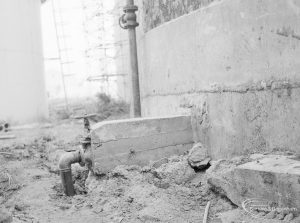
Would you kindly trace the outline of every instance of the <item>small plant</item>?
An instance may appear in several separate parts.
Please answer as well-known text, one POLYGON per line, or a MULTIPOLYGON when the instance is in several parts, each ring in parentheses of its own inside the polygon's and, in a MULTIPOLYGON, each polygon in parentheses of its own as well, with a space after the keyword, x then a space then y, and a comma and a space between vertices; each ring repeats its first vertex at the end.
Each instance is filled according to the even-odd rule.
POLYGON ((70 117, 70 113, 66 110, 59 110, 61 111, 57 111, 57 116, 59 120, 63 120, 71 118, 70 117))
POLYGON ((104 93, 98 93, 96 96, 98 100, 98 102, 103 104, 105 105, 109 104, 112 100, 111 96, 108 95, 104 93))
POLYGON ((106 119, 110 117, 122 116, 130 114, 129 113, 129 106, 126 102, 114 99, 111 96, 104 93, 99 93, 96 95, 97 101, 97 112, 102 119, 106 119))

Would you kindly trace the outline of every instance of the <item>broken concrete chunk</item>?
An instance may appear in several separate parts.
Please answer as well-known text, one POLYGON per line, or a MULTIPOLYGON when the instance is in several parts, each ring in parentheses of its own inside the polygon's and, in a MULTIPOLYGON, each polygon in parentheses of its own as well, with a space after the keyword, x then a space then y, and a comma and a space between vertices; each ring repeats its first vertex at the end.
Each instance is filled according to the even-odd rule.
POLYGON ((198 169, 196 170, 202 170, 207 168, 210 164, 211 158, 207 157, 209 158, 207 158, 202 161, 196 164, 198 165, 194 166, 198 169))
POLYGON ((189 151, 188 160, 188 161, 191 166, 191 167, 196 168, 199 170, 205 169, 211 160, 212 159, 208 157, 207 150, 201 143, 198 143, 193 146, 193 148, 189 151))
POLYGON ((206 147, 205 149, 201 143, 196 143, 198 144, 195 144, 189 152, 188 159, 189 162, 194 163, 200 162, 206 158, 207 158, 207 152, 206 147))
MULTIPOLYGON (((300 189, 299 185, 300 179, 300 161, 290 159, 289 157, 277 155, 267 155, 258 163, 255 161, 247 163, 231 168, 225 167, 224 170, 221 166, 216 172, 209 172, 208 182, 214 190, 226 196, 235 204, 242 207, 244 202, 248 199, 259 199, 275 204, 280 208, 289 208, 291 211, 299 214, 300 200, 300 189)), ((274 217, 267 214, 268 218, 274 217)), ((284 218, 284 216, 275 216, 277 217, 284 218)))

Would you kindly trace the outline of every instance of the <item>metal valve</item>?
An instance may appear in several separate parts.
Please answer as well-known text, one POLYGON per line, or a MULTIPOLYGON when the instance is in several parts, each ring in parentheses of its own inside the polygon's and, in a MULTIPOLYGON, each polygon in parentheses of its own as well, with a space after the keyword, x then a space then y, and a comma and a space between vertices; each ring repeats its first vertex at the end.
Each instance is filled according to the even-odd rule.
POLYGON ((134 28, 138 26, 140 24, 136 21, 137 19, 137 17, 135 13, 138 9, 138 7, 132 3, 134 2, 129 0, 127 3, 127 4, 123 9, 124 13, 119 19, 119 24, 121 28, 125 29, 134 28))

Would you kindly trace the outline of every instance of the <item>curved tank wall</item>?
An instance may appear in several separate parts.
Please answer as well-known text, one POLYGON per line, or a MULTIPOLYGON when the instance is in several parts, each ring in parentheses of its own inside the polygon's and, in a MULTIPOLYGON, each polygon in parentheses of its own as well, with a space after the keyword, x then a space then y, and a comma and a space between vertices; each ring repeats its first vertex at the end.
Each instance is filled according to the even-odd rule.
POLYGON ((1 32, 0 39, 0 101, 1 105, 0 114, 0 118, 14 123, 26 123, 39 121, 47 117, 48 113, 45 86, 41 34, 40 7, 40 0, 0 0, 0 28, 1 32))
MULTIPOLYGON (((141 99, 143 116, 158 116, 188 114, 193 114, 194 135, 195 141, 201 141, 209 150, 212 157, 218 159, 228 158, 239 155, 279 149, 290 150, 300 153, 300 119, 299 115, 300 101, 300 2, 296 0, 220 0, 212 3, 205 7, 167 22, 153 29, 143 22, 146 18, 140 18, 141 24, 138 38, 141 99)), ((147 9, 148 5, 143 4, 140 8, 140 17, 147 9)), ((156 17, 148 18, 146 19, 154 22, 156 17)), ((158 3, 155 7, 161 7, 158 3)))

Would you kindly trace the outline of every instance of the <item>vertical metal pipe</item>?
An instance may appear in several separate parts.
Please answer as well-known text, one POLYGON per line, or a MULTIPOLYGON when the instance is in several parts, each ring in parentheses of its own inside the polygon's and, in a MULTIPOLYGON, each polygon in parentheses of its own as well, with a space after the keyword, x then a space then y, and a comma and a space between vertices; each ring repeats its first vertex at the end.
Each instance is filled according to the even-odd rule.
POLYGON ((131 73, 132 89, 132 104, 131 108, 133 116, 134 117, 139 117, 141 116, 141 112, 140 93, 139 82, 138 65, 137 54, 136 35, 136 30, 134 29, 129 29, 128 32, 129 36, 130 54, 130 69, 131 73))
POLYGON ((60 173, 63 189, 66 195, 69 196, 74 196, 75 194, 75 192, 72 177, 71 165, 75 163, 80 163, 82 160, 80 151, 76 151, 74 152, 68 152, 63 155, 62 156, 59 161, 59 165, 60 173))
POLYGON ((67 170, 61 170, 60 173, 62 185, 64 192, 66 195, 67 196, 73 196, 75 195, 75 191, 72 178, 72 174, 71 169, 67 170))
POLYGON ((128 28, 129 45, 130 61, 129 71, 131 79, 132 90, 131 111, 131 116, 134 117, 140 117, 141 115, 140 89, 139 84, 138 60, 137 55, 136 31, 135 28, 139 25, 136 21, 136 16, 135 11, 137 11, 138 7, 134 5, 134 0, 127 0, 127 4, 124 8, 125 16, 124 18, 126 22, 125 27, 127 30, 128 28))

